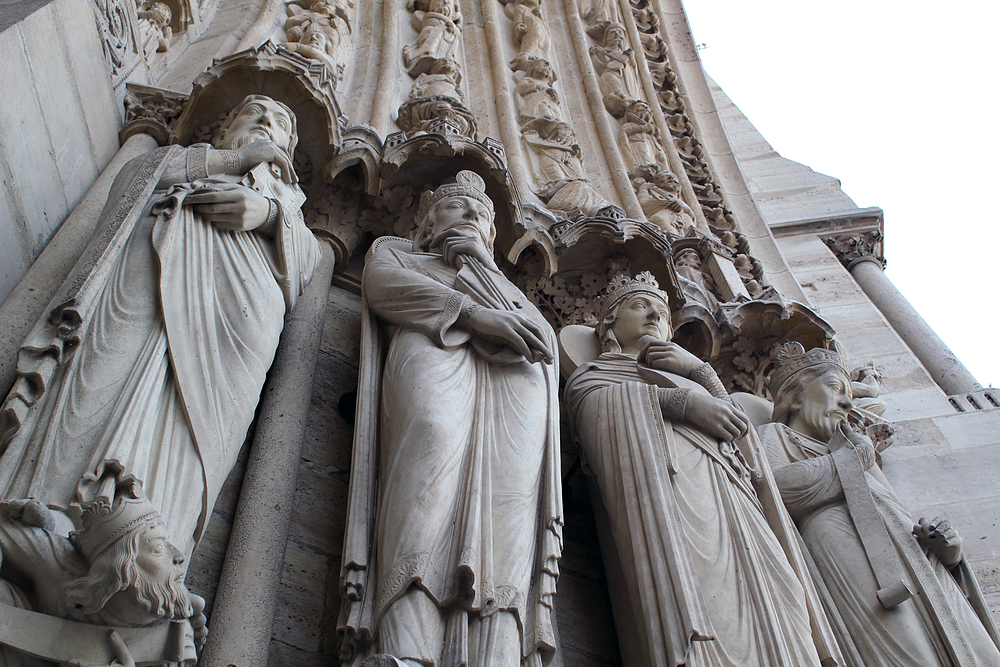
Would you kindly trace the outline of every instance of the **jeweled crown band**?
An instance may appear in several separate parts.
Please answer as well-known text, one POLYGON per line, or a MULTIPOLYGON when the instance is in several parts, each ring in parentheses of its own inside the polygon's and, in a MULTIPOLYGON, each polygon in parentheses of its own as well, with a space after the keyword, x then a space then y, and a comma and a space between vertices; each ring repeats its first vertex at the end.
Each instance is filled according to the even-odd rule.
POLYGON ((613 277, 610 281, 601 305, 601 319, 603 320, 609 310, 628 297, 640 293, 647 293, 668 304, 669 300, 668 295, 660 289, 657 280, 649 271, 643 271, 634 278, 629 278, 627 274, 619 274, 613 277))
POLYGON ((843 357, 838 349, 813 348, 807 352, 799 342, 789 342, 782 345, 777 355, 775 369, 771 374, 768 380, 768 387, 772 396, 776 395, 780 389, 791 377, 808 368, 812 368, 826 365, 836 368, 849 375, 843 357))

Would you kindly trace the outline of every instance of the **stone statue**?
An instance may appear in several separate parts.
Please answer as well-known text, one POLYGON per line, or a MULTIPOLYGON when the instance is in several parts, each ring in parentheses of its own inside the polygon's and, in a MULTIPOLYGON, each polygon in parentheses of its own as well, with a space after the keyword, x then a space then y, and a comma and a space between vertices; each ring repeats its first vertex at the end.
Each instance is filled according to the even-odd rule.
POLYGON ((451 121, 458 132, 464 136, 475 137, 476 129, 474 116, 464 105, 464 95, 459 85, 461 81, 461 70, 457 61, 449 58, 433 60, 428 70, 416 77, 407 100, 398 109, 396 124, 411 136, 433 131, 434 125, 442 119, 451 121))
POLYGON ((140 35, 140 44, 146 58, 149 59, 153 54, 159 52, 168 52, 172 35, 170 24, 172 14, 170 8, 162 2, 149 2, 140 7, 137 12, 138 24, 140 35))
POLYGON ((617 3, 613 0, 581 0, 580 5, 580 15, 589 27, 598 26, 606 26, 608 23, 617 22, 617 3))
POLYGON ((465 170, 453 182, 423 194, 418 212, 420 221, 413 251, 383 246, 367 262, 363 278, 362 364, 342 580, 346 588, 341 623, 343 664, 355 664, 370 653, 388 654, 410 666, 468 667, 544 665, 555 647, 550 618, 561 547, 562 516, 554 333, 537 309, 497 268, 493 260, 494 210, 481 177, 465 170))
POLYGON ((571 219, 580 215, 591 216, 610 204, 587 181, 584 174, 580 148, 576 143, 572 127, 568 123, 545 119, 537 119, 525 125, 522 137, 537 157, 538 167, 546 186, 539 194, 551 210, 571 219))
POLYGON ((75 506, 80 528, 67 537, 58 533, 52 511, 38 500, 0 500, 0 561, 5 576, 0 581, 0 663, 3 667, 66 664, 73 659, 89 665, 88 657, 115 654, 120 665, 132 660, 143 664, 175 662, 180 654, 193 661, 195 647, 206 639, 204 600, 189 593, 184 584, 184 557, 169 540, 165 527, 135 479, 110 469, 89 499, 75 506), (61 631, 67 641, 61 645, 51 645, 38 635, 39 628, 61 631), (162 635, 168 641, 155 641, 158 628, 149 628, 165 620, 178 622, 162 635), (128 637, 107 637, 107 626, 129 626, 128 637))
POLYGON ((304 199, 291 165, 296 139, 295 115, 281 102, 251 94, 230 113, 214 145, 162 146, 126 164, 114 183, 92 244, 20 349, 17 382, 0 410, 0 498, 36 498, 55 510, 57 523, 66 528, 70 504, 84 500, 77 490, 81 481, 98 475, 111 463, 138 479, 181 554, 188 558, 204 531, 219 492, 246 437, 285 320, 320 260, 320 245, 304 224, 299 208, 304 199))
POLYGON ((680 198, 680 182, 669 170, 648 164, 640 167, 630 175, 641 207, 648 221, 656 225, 665 233, 682 235, 694 225, 694 211, 680 198))
POLYGON ((512 66, 526 60, 540 60, 548 62, 551 58, 550 48, 551 42, 548 30, 540 11, 541 4, 540 0, 516 0, 506 6, 507 15, 513 20, 515 38, 519 45, 519 53, 512 62, 512 66))
POLYGON ((746 416, 731 402, 713 368, 669 340, 672 334, 668 297, 646 271, 633 280, 622 274, 612 279, 600 315, 597 335, 604 351, 596 360, 580 364, 567 383, 564 398, 585 467, 595 477, 613 541, 614 561, 620 562, 624 589, 611 591, 622 607, 615 609, 616 623, 633 665, 815 666, 831 653, 832 640, 786 514, 774 512, 776 495, 758 456, 746 416), (814 643, 812 631, 829 640, 814 643))
POLYGON ((590 53, 599 76, 599 84, 606 110, 619 119, 623 114, 630 101, 637 97, 637 84, 633 70, 634 66, 634 52, 628 44, 626 29, 621 24, 613 23, 606 27, 601 44, 592 46, 590 53))
POLYGON ((521 62, 516 66, 515 81, 515 89, 519 120, 522 125, 536 119, 561 120, 562 116, 559 97, 557 92, 552 85, 556 78, 555 74, 550 64, 543 60, 534 60, 521 62))
POLYGON ((419 33, 416 43, 403 48, 404 64, 410 76, 414 78, 431 68, 434 61, 441 59, 454 59, 457 53, 458 41, 461 33, 462 15, 457 0, 429 0, 428 10, 415 9, 412 22, 419 33))
POLYGON ((716 294, 715 282, 711 275, 705 273, 700 255, 692 247, 678 251, 674 259, 675 268, 685 295, 706 307, 708 311, 714 314, 719 304, 716 294))
POLYGON ((648 104, 638 99, 629 103, 625 112, 625 120, 619 132, 619 143, 627 165, 631 171, 636 171, 645 166, 661 167, 667 165, 667 159, 661 143, 661 133, 654 123, 652 113, 648 104))
POLYGON ((281 45, 287 49, 324 63, 337 81, 343 79, 346 59, 351 36, 349 5, 332 3, 327 0, 316 0, 307 11, 295 3, 288 6, 289 16, 284 25, 288 41, 281 45))
POLYGON ((961 554, 961 540, 946 521, 921 519, 916 527, 879 469, 871 441, 849 428, 846 419, 852 407, 851 379, 837 351, 816 348, 806 352, 799 343, 786 343, 781 349, 768 385, 775 400, 772 423, 761 427, 761 436, 783 499, 796 523, 824 584, 828 611, 843 629, 840 638, 849 665, 883 665, 917 667, 1000 664, 997 632, 976 580, 961 554))

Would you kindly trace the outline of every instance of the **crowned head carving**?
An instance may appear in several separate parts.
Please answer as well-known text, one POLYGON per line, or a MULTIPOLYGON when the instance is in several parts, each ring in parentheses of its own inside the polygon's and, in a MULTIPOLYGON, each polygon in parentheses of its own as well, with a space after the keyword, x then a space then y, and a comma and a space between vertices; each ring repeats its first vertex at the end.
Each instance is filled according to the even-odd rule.
POLYGON ((254 94, 248 96, 229 113, 213 144, 218 149, 234 149, 261 140, 269 140, 284 148, 290 157, 294 157, 294 150, 297 143, 297 123, 295 114, 288 106, 267 96, 254 94))
POLYGON ((643 335, 649 335, 661 340, 669 340, 672 334, 668 294, 659 289, 658 281, 649 271, 643 271, 634 278, 629 278, 627 274, 620 274, 612 278, 600 304, 600 316, 598 320, 598 335, 604 352, 619 352, 631 346, 643 335))
POLYGON ((807 352, 799 342, 790 342, 782 345, 777 354, 775 369, 768 380, 768 387, 774 400, 773 421, 786 424, 818 440, 825 442, 831 437, 839 422, 845 420, 852 406, 851 381, 842 355, 834 343, 833 349, 814 348, 807 352))
POLYGON ((80 528, 69 536, 90 566, 86 574, 66 584, 65 590, 67 601, 89 615, 100 614, 103 619, 115 621, 123 625, 146 625, 165 619, 185 619, 193 614, 191 596, 184 583, 184 555, 171 543, 163 520, 147 499, 138 481, 115 466, 109 466, 99 481, 87 480, 80 486, 97 490, 85 493, 94 497, 78 502, 80 528))
POLYGON ((485 180, 474 172, 463 169, 456 176, 454 181, 443 184, 433 191, 428 190, 423 193, 417 212, 418 228, 415 245, 425 250, 435 250, 445 234, 457 231, 478 238, 492 255, 496 231, 494 223, 495 213, 493 202, 487 195, 485 180))

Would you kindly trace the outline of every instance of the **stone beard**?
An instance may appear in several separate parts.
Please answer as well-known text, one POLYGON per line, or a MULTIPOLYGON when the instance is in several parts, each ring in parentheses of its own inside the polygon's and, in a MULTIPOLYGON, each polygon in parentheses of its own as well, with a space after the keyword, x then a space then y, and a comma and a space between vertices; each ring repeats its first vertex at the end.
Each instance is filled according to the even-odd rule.
POLYGON ((554 351, 554 335, 542 316, 492 264, 493 210, 478 176, 461 171, 458 185, 441 185, 418 233, 426 252, 381 248, 367 261, 363 281, 364 332, 358 419, 343 574, 349 587, 341 627, 347 639, 342 660, 353 665, 370 653, 388 653, 409 664, 469 667, 543 665, 555 648, 550 616, 561 543, 562 520, 558 452, 557 374, 554 365, 530 361, 510 347, 469 332, 470 322, 485 313, 523 322, 554 351), (478 256, 453 254, 448 235, 478 256), (374 508, 357 504, 368 492, 378 499, 374 508), (364 469, 356 462, 373 459, 376 442, 378 462, 364 469), (378 343, 384 326, 385 349, 378 343))
POLYGON ((239 181, 261 160, 250 149, 263 139, 294 149, 296 121, 288 108, 263 96, 250 96, 231 113, 217 144, 241 149, 221 152, 206 145, 162 147, 127 164, 113 186, 95 236, 121 239, 95 258, 92 269, 81 260, 58 297, 83 284, 69 305, 59 306, 63 319, 77 322, 74 345, 64 345, 65 334, 46 319, 38 323, 22 347, 18 381, 3 408, 4 422, 16 426, 4 433, 6 451, 0 459, 0 495, 7 498, 36 498, 65 511, 86 490, 87 480, 99 479, 109 461, 138 478, 183 555, 189 556, 203 532, 220 489, 242 445, 277 345, 284 318, 308 283, 321 255, 317 241, 304 225, 295 193, 301 191, 264 173, 258 179, 275 181, 272 190, 289 195, 264 202, 239 181), (255 197, 269 227, 245 214, 229 215, 225 204, 198 204, 218 192, 255 197), (44 378, 41 397, 26 379, 40 373, 44 378))
POLYGON ((646 274, 630 282, 619 282, 607 299, 601 330, 605 352, 597 360, 579 365, 564 389, 567 410, 587 471, 595 477, 613 541, 611 563, 619 563, 624 590, 611 591, 616 602, 615 615, 626 665, 717 665, 724 666, 820 665, 820 659, 810 631, 811 613, 821 613, 789 562, 764 510, 731 435, 725 440, 692 418, 698 392, 733 419, 737 418, 712 367, 681 351, 694 371, 669 371, 676 383, 656 386, 636 357, 644 336, 667 342, 671 335, 666 295, 658 290, 652 276, 646 274))
POLYGON ((772 376, 775 407, 772 423, 760 427, 760 435, 781 494, 823 581, 829 613, 840 621, 834 624, 848 666, 879 665, 890 667, 947 667, 1000 664, 995 628, 977 581, 966 561, 945 564, 931 548, 915 539, 913 521, 875 462, 870 442, 849 443, 837 432, 851 407, 851 381, 847 372, 828 350, 805 350, 794 342, 780 350, 777 369, 772 376), (881 531, 896 574, 914 595, 886 609, 879 599, 880 582, 872 561, 859 531, 867 521, 850 504, 844 488, 855 483, 874 501, 871 511, 873 528, 881 531))

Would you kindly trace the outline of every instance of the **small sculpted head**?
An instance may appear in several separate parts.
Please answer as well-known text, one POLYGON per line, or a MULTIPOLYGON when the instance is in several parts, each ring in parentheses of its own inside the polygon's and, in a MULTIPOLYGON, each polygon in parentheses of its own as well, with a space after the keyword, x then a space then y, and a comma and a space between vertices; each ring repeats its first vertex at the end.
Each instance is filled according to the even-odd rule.
POLYGON ((598 325, 598 334, 604 352, 613 352, 629 354, 637 354, 642 345, 640 341, 646 335, 661 341, 669 341, 673 334, 668 296, 659 289, 657 281, 649 272, 643 272, 633 280, 624 275, 617 276, 610 282, 603 306, 603 312, 598 325))
POLYGON ((782 423, 803 434, 821 442, 828 442, 837 430, 838 424, 848 419, 848 414, 853 407, 850 377, 836 351, 816 348, 806 353, 800 343, 785 343, 779 352, 776 368, 770 380, 774 406, 772 421, 782 423))
POLYGON ((456 177, 456 182, 443 184, 437 190, 425 192, 421 200, 418 212, 420 222, 416 238, 418 246, 425 250, 436 250, 445 234, 458 232, 479 239, 491 255, 496 234, 494 205, 485 192, 485 181, 472 171, 461 171, 456 177))
POLYGON ((66 584, 65 591, 67 601, 89 615, 99 615, 119 621, 123 624, 138 626, 151 624, 164 619, 178 620, 190 617, 193 613, 190 593, 185 585, 184 555, 169 541, 164 525, 158 521, 142 520, 92 558, 88 573, 66 584))
POLYGON ((287 153, 292 157, 297 143, 297 126, 295 114, 286 104, 263 95, 249 95, 230 112, 214 143, 216 148, 232 150, 260 140, 269 140, 286 149, 287 153))
POLYGON ((675 258, 675 266, 680 267, 687 267, 695 269, 701 269, 701 258, 697 251, 691 248, 688 248, 681 251, 675 258))
POLYGON ((623 25, 616 23, 611 23, 606 27, 604 36, 602 42, 603 47, 608 49, 624 51, 627 46, 626 31, 623 25))
POLYGON ((87 573, 65 584, 64 591, 68 604, 88 616, 95 616, 116 625, 147 625, 163 619, 181 619, 190 617, 193 612, 191 596, 184 584, 185 572, 183 553, 172 544, 162 518, 149 501, 136 477, 125 474, 121 466, 114 462, 106 462, 100 476, 84 476, 77 489, 80 528, 69 536, 89 566, 87 573))

